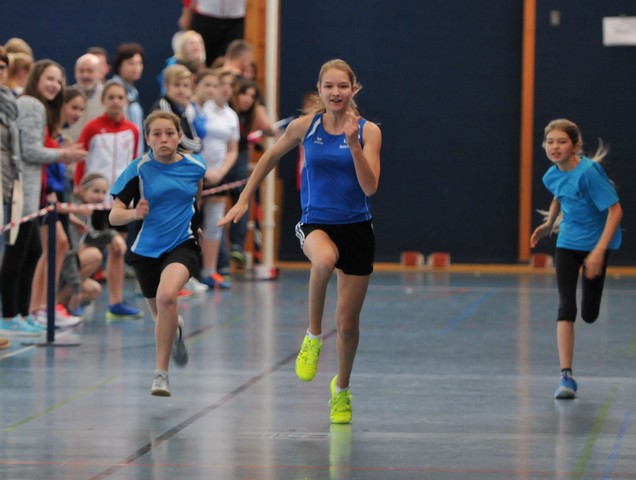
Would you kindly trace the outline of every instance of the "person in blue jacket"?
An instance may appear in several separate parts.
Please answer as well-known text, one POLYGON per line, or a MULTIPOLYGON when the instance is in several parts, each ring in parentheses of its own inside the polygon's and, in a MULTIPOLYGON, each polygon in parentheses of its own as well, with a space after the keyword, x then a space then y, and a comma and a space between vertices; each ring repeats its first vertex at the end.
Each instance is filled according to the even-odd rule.
POLYGON ((263 154, 237 202, 218 224, 222 225, 238 221, 247 210, 249 200, 258 186, 284 154, 296 146, 304 144, 305 162, 302 173, 301 196, 302 217, 296 229, 303 251, 311 263, 309 286, 309 326, 296 361, 296 373, 301 380, 310 381, 315 376, 322 345, 322 321, 327 285, 334 269, 338 270, 338 294, 336 310, 338 372, 331 382, 331 423, 350 423, 352 418, 351 397, 349 389, 350 377, 358 344, 360 315, 373 267, 374 255, 374 237, 369 199, 379 187, 381 132, 377 125, 360 117, 353 96, 361 89, 350 66, 342 60, 334 59, 323 64, 318 77, 315 114, 303 116, 291 122, 282 136, 263 154))
POLYGON ((534 249, 540 239, 550 234, 558 223, 558 230, 556 257, 556 275, 560 301, 557 319, 557 342, 561 371, 561 378, 555 394, 556 399, 576 399, 578 386, 572 375, 574 344, 574 324, 577 314, 576 292, 580 268, 583 267, 581 311, 581 316, 586 323, 594 323, 599 315, 609 251, 620 248, 622 237, 620 227, 622 208, 615 188, 599 163, 609 153, 601 142, 598 150, 590 159, 582 154, 582 137, 576 124, 566 119, 558 119, 550 122, 545 129, 543 146, 549 159, 554 163, 543 176, 543 183, 554 196, 545 222, 535 229, 529 242, 534 249))
POLYGON ((144 121, 144 129, 150 152, 135 160, 121 173, 110 191, 115 200, 109 216, 112 225, 122 225, 138 220, 144 221, 132 247, 128 262, 134 269, 143 294, 155 320, 156 364, 151 393, 157 396, 170 396, 168 369, 171 353, 176 365, 185 365, 189 359, 183 339, 183 321, 177 313, 177 300, 179 293, 197 269, 200 250, 197 240, 196 203, 206 170, 206 164, 200 157, 179 152, 178 147, 182 139, 180 118, 171 112, 155 110, 144 121), (129 208, 132 201, 134 206, 129 208))

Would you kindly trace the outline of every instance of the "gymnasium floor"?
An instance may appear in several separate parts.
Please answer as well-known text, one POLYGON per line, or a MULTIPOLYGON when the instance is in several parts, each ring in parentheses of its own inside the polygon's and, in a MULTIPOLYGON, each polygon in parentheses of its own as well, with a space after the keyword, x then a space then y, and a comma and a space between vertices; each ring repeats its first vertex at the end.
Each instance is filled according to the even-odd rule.
MULTIPOLYGON (((324 326, 325 344, 317 377, 309 384, 295 379, 294 361, 306 324, 307 270, 282 270, 278 281, 236 281, 231 292, 212 292, 180 302, 191 360, 184 369, 170 367, 172 398, 152 397, 149 392, 154 364, 153 324, 147 311, 143 320, 106 322, 102 297, 73 335, 57 334, 56 342, 78 339, 80 346, 27 346, 14 339, 12 349, 0 351, 0 478, 4 480, 131 479, 299 480, 510 479, 636 479, 636 375, 636 320, 634 316, 636 277, 609 276, 600 318, 594 326, 577 322, 575 370, 580 396, 572 402, 552 399, 559 372, 555 343, 556 292, 553 275, 378 271, 374 274, 363 314, 361 339, 352 381, 354 421, 351 426, 329 426, 329 384, 336 367, 334 322, 335 278, 330 286, 324 326)), ((126 287, 131 304, 145 306, 130 280, 126 287)))

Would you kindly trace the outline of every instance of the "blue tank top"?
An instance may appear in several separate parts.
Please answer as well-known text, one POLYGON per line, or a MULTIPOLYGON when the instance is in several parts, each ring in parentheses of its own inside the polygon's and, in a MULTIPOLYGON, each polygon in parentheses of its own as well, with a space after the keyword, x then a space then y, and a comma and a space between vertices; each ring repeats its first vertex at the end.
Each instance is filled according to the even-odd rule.
MULTIPOLYGON (((372 219, 369 199, 364 193, 358 182, 352 157, 344 134, 333 135, 326 132, 322 123, 323 115, 315 115, 303 141, 305 160, 302 171, 301 190, 301 206, 302 210, 301 223, 340 224, 363 222, 372 219)), ((360 119, 359 138, 362 145, 362 132, 366 120, 360 119)))

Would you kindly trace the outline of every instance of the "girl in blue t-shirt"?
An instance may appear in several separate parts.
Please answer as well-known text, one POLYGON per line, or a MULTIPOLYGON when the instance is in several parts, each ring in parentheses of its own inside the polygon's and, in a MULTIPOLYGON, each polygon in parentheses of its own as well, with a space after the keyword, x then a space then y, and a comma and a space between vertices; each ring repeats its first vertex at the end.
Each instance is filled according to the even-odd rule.
POLYGON ((621 231, 619 227, 622 216, 622 210, 616 190, 599 163, 608 151, 602 144, 591 159, 581 153, 582 139, 577 125, 567 119, 557 119, 549 123, 545 129, 543 146, 549 159, 555 164, 543 176, 543 183, 554 196, 545 222, 533 231, 530 241, 531 247, 535 247, 539 240, 554 231, 555 224, 559 226, 556 256, 556 274, 560 300, 557 321, 557 343, 561 368, 561 379, 555 394, 556 399, 576 399, 577 384, 572 375, 572 367, 574 344, 574 323, 577 315, 576 290, 580 268, 583 266, 581 316, 586 323, 593 323, 599 315, 609 250, 619 249, 621 242, 621 231))
POLYGON ((144 124, 147 143, 152 151, 129 164, 116 181, 111 190, 114 200, 109 219, 112 225, 122 225, 138 220, 143 220, 143 224, 131 249, 129 263, 135 270, 136 276, 156 324, 156 367, 151 393, 157 396, 170 396, 168 377, 168 368, 171 355, 177 365, 185 365, 188 359, 187 350, 183 341, 182 320, 177 311, 177 300, 179 293, 197 269, 200 250, 197 240, 197 226, 193 223, 196 216, 196 199, 199 195, 206 170, 205 162, 197 156, 178 152, 178 147, 182 139, 181 123, 179 117, 170 112, 156 110, 147 117, 144 124), (132 201, 136 205, 132 208, 127 207, 132 201))

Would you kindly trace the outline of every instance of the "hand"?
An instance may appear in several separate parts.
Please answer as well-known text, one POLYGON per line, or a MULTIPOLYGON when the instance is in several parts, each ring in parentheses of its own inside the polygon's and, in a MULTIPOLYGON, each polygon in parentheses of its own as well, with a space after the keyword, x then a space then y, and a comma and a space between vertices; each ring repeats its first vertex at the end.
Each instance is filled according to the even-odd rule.
POLYGON ((62 154, 60 160, 65 163, 72 163, 84 160, 86 157, 88 152, 84 149, 82 143, 78 143, 67 147, 62 147, 62 154))
POLYGON ((240 201, 240 199, 226 214, 215 226, 220 227, 226 225, 230 223, 237 223, 239 219, 243 216, 247 210, 247 204, 240 201))
POLYGON ((191 23, 192 17, 192 10, 189 8, 183 8, 182 13, 178 20, 178 25, 181 31, 185 31, 190 30, 191 23))
POLYGON ((210 185, 217 185, 220 183, 224 176, 220 170, 216 169, 208 169, 205 174, 205 182, 210 185))
POLYGON ((346 114, 346 119, 343 130, 347 143, 350 147, 356 143, 360 144, 358 140, 359 130, 359 122, 361 118, 360 116, 354 114, 353 112, 347 111, 346 114))
POLYGON ((89 228, 88 226, 85 222, 81 222, 81 221, 75 224, 78 230, 82 233, 87 233, 89 232, 89 228))
POLYGON ((552 229, 552 226, 546 223, 544 223, 535 229, 530 238, 530 245, 533 249, 541 239, 549 235, 552 229))
POLYGON ((149 204, 147 200, 145 199, 141 199, 135 208, 135 219, 138 220, 142 220, 148 215, 149 211, 149 204))
POLYGON ((67 305, 67 309, 71 311, 74 311, 78 309, 80 305, 80 294, 72 294, 70 298, 67 305))
POLYGON ((585 271, 585 277, 590 280, 595 278, 601 275, 603 267, 605 254, 602 250, 594 249, 588 255, 584 261, 585 271))

